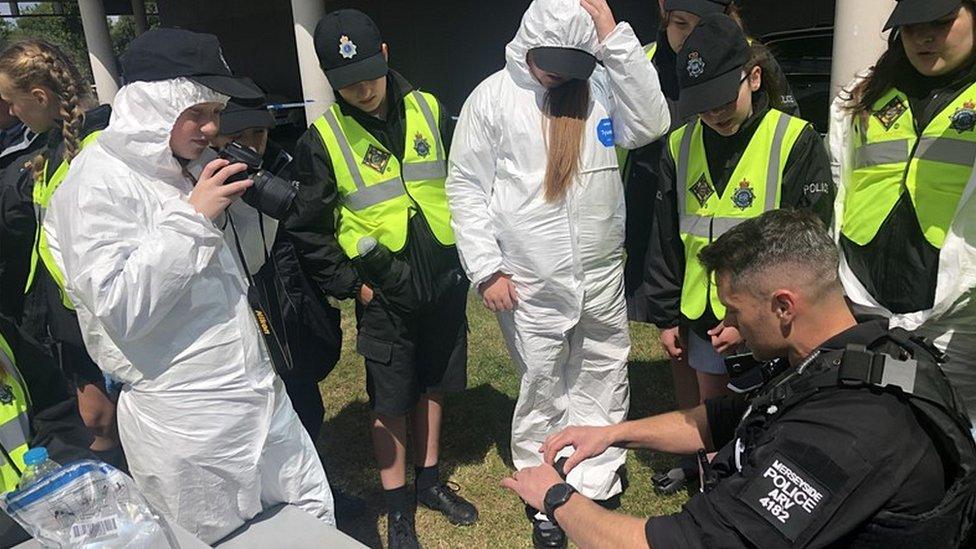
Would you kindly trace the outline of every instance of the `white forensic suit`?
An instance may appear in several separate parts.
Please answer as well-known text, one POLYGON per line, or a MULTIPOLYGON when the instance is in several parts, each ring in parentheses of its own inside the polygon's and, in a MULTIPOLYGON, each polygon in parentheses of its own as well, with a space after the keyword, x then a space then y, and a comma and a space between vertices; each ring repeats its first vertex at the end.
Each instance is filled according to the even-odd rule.
MULTIPOLYGON (((865 310, 891 318, 890 325, 914 331, 934 342, 939 349, 947 353, 950 360, 941 367, 964 402, 971 420, 976 424, 976 194, 976 165, 962 195, 940 252, 934 304, 933 308, 904 314, 893 314, 874 299, 852 271, 842 254, 840 265, 840 276, 848 298, 865 310)), ((836 198, 833 230, 835 239, 839 238, 847 187, 851 184, 854 165, 854 149, 851 111, 844 108, 843 92, 834 101, 831 107, 829 142, 834 180, 838 190, 836 198)), ((856 81, 846 89, 854 89, 856 81)))
MULTIPOLYGON (((459 253, 469 277, 477 288, 497 271, 511 275, 519 298, 515 310, 497 315, 512 358, 521 374, 521 384, 512 424, 512 457, 517 469, 541 464, 539 448, 546 437, 570 425, 607 425, 625 421, 629 403, 627 364, 630 344, 623 284, 624 192, 614 145, 634 149, 659 138, 669 128, 669 112, 655 71, 630 26, 622 22, 599 44, 592 20, 576 0, 535 0, 528 8, 516 37, 507 47, 505 68, 484 80, 465 102, 454 136, 446 186, 459 253), (525 53, 540 46, 576 48, 592 53, 601 61, 590 79, 591 104, 581 148, 580 170, 564 199, 550 203, 543 197, 547 155, 542 106, 546 91, 529 72, 525 53)), ((604 500, 622 491, 617 471, 626 458, 624 449, 614 449, 584 462, 572 471, 568 481, 587 497, 604 500)))
MULTIPOLYGON (((291 503, 334 525, 333 503, 328 481, 310 438, 296 416, 280 379, 276 376, 246 296, 247 284, 230 237, 221 232, 227 213, 213 223, 187 203, 194 182, 183 173, 169 146, 169 134, 180 113, 192 105, 228 99, 184 78, 155 82, 137 82, 124 86, 116 97, 109 127, 73 161, 67 177, 52 200, 45 227, 52 252, 65 275, 67 293, 75 305, 87 348, 100 368, 125 384, 118 405, 118 426, 132 476, 152 504, 207 543, 219 540, 267 507, 280 503, 291 503)), ((254 214, 234 218, 243 242, 260 238, 254 214)), ((257 261, 262 257, 260 239, 245 252, 257 261)), ((248 209, 241 203, 233 211, 248 209)))

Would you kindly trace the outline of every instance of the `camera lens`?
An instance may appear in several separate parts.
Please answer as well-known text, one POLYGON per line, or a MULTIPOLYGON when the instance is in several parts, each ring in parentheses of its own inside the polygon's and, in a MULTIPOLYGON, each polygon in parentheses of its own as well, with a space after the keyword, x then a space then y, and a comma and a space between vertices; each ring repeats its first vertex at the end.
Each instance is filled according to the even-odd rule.
POLYGON ((297 193, 291 183, 265 170, 260 170, 250 175, 253 185, 241 196, 244 201, 261 212, 275 219, 281 220, 289 211, 297 193))

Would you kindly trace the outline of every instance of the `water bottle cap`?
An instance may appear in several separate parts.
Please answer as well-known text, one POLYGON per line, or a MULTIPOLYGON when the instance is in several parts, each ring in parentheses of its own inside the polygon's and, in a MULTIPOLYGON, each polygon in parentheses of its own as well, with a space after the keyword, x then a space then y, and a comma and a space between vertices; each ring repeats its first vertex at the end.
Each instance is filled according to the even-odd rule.
POLYGON ((49 456, 46 447, 36 447, 28 450, 24 455, 24 464, 30 466, 39 464, 48 459, 49 456))
POLYGON ((361 238, 360 238, 357 244, 357 250, 360 256, 365 255, 371 251, 377 246, 378 242, 374 237, 370 236, 366 236, 361 238))

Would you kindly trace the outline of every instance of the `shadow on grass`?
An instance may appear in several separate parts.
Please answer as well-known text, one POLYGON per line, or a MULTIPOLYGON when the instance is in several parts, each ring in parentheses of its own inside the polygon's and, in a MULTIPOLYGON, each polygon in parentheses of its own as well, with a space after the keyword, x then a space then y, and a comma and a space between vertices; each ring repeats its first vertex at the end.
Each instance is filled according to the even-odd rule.
MULTIPOLYGON (((628 365, 631 394, 630 410, 628 415, 628 419, 638 419, 675 410, 678 404, 675 399, 670 363, 666 360, 656 360, 654 361, 633 361, 628 365)), ((673 455, 638 449, 635 453, 638 460, 655 471, 663 471, 673 467, 676 459, 673 455)))
MULTIPOLYGON (((369 547, 381 547, 380 519, 386 514, 369 431, 370 411, 367 401, 357 400, 349 403, 324 425, 316 447, 323 458, 330 482, 349 494, 364 498, 367 503, 366 513, 357 517, 339 518, 338 528, 369 547)), ((460 465, 482 464, 492 448, 511 466, 509 444, 510 420, 515 404, 513 399, 484 382, 483 384, 447 398, 441 437, 440 469, 442 479, 449 480, 460 465)), ((413 448, 410 440, 407 449, 408 463, 407 486, 412 489, 413 448)))

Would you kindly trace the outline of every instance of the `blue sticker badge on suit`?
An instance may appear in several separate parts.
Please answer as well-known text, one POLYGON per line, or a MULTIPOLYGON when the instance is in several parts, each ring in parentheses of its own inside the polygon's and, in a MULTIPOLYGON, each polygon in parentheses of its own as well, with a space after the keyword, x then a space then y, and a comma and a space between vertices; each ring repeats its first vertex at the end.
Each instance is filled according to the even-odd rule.
POLYGON ((599 141, 606 147, 610 147, 614 146, 615 140, 614 131, 612 121, 610 118, 604 118, 598 123, 596 128, 599 141))

